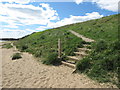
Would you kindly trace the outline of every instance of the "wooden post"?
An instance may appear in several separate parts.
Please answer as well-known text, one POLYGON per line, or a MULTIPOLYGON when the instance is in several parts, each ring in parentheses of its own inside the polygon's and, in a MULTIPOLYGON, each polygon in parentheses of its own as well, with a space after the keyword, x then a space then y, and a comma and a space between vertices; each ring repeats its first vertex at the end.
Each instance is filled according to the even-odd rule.
POLYGON ((61 41, 59 37, 58 42, 58 58, 61 58, 61 41))

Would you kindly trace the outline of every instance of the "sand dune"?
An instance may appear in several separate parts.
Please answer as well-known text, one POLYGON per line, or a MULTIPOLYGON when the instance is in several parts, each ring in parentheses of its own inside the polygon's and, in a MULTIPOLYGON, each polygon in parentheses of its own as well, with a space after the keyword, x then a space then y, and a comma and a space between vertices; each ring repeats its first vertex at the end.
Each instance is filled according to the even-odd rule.
POLYGON ((109 84, 100 84, 90 79, 86 76, 82 74, 72 74, 73 70, 73 69, 70 68, 62 65, 60 66, 51 66, 43 65, 43 64, 39 62, 30 54, 26 53, 22 53, 22 59, 15 60, 11 60, 11 55, 12 57, 13 53, 19 52, 14 48, 10 49, 0 49, 0 53, 1 51, 2 53, 0 57, 2 57, 2 61, 1 59, 0 62, 2 62, 2 86, 5 88, 106 88, 117 87, 109 84))

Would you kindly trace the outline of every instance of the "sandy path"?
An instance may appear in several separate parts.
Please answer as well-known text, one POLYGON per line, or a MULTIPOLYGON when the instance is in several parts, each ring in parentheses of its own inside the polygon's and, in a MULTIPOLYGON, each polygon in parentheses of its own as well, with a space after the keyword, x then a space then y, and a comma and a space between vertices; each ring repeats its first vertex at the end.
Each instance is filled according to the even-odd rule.
POLYGON ((22 54, 22 59, 12 61, 11 59, 11 55, 12 57, 13 53, 18 52, 18 51, 12 48, 13 49, 0 49, 1 52, 2 50, 2 78, 3 76, 2 83, 4 88, 39 88, 104 88, 111 87, 110 85, 102 84, 101 85, 90 79, 84 75, 80 74, 72 74, 73 69, 70 68, 62 65, 60 66, 47 66, 37 62, 37 61, 31 54, 25 53, 22 54))
POLYGON ((70 30, 69 30, 71 33, 78 37, 83 39, 84 41, 89 42, 94 42, 94 40, 92 39, 87 38, 84 36, 74 31, 70 30))

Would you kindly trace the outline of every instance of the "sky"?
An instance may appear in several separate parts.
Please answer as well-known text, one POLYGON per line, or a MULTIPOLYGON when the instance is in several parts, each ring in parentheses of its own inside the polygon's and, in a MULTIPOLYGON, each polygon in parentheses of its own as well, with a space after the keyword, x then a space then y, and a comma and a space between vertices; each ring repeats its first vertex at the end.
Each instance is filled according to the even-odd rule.
POLYGON ((98 19, 106 16, 113 15, 118 13, 118 4, 119 0, 0 0, 0 38, 20 38, 26 35, 30 34, 34 32, 37 32, 45 30, 62 26, 75 23, 87 21, 87 20, 98 19))

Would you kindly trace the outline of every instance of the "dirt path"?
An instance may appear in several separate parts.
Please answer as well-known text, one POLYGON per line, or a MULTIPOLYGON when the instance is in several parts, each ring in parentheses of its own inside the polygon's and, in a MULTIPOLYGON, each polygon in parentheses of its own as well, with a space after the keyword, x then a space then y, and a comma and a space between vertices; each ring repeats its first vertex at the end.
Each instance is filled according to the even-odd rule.
POLYGON ((70 32, 78 37, 83 39, 84 41, 89 42, 94 42, 94 40, 87 38, 84 36, 74 31, 70 30, 69 29, 70 32))
POLYGON ((37 60, 30 54, 26 53, 22 53, 22 57, 24 58, 17 60, 11 60, 11 56, 14 54, 12 53, 19 52, 13 48, 11 49, 0 49, 0 53, 2 50, 2 56, 1 54, 2 60, 2 83, 4 88, 106 88, 111 87, 111 85, 103 84, 96 83, 96 82, 90 79, 86 76, 82 74, 72 74, 73 69, 70 68, 62 65, 60 66, 47 66, 37 62, 37 60))

